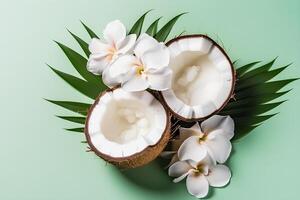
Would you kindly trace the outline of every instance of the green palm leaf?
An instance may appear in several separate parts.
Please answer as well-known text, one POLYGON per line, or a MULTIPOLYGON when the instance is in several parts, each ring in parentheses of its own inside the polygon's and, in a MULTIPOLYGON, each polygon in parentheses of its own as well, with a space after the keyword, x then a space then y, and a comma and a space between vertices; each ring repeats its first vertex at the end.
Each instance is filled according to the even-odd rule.
POLYGON ((73 66, 80 75, 87 81, 94 85, 102 88, 105 89, 106 87, 103 83, 100 77, 93 74, 88 71, 86 65, 87 67, 87 59, 85 58, 75 51, 64 45, 58 42, 56 42, 63 51, 73 66))
MULTIPOLYGON (((101 77, 93 74, 88 71, 86 67, 87 63, 87 59, 82 56, 78 53, 65 45, 58 42, 56 42, 70 61, 72 65, 85 81, 81 79, 74 76, 58 70, 48 65, 54 72, 69 84, 75 89, 85 95, 93 99, 94 99, 103 91, 107 88, 103 83, 101 77)), ((86 116, 89 108, 90 108, 91 104, 83 103, 79 102, 65 101, 59 101, 45 99, 54 104, 79 114, 86 116)), ((88 49, 88 44, 78 36, 69 31, 72 36, 77 42, 80 46, 87 57, 88 57, 90 53, 88 49)), ((77 123, 84 124, 85 121, 85 117, 61 116, 57 116, 65 120, 77 123)), ((98 38, 94 31, 91 30, 88 26, 81 22, 85 29, 87 31, 91 38, 98 38)), ((84 128, 73 128, 69 129, 65 129, 74 132, 83 132, 84 128)))
POLYGON ((161 17, 157 19, 148 27, 148 29, 146 31, 147 34, 151 36, 154 36, 157 32, 159 20, 161 19, 161 17))
MULTIPOLYGON (((279 113, 274 113, 276 114, 264 115, 260 116, 252 115, 243 117, 239 117, 238 120, 237 128, 238 127, 245 127, 250 124, 251 124, 251 126, 259 125, 259 124, 268 119, 278 114, 279 113)), ((238 136, 239 138, 239 135, 235 135, 235 138, 233 139, 237 139, 238 136)))
POLYGON ((241 75, 239 75, 237 76, 241 78, 239 79, 246 79, 250 77, 252 77, 261 73, 269 70, 273 65, 276 59, 276 58, 270 62, 266 64, 261 66, 262 67, 258 67, 248 72, 241 75))
MULTIPOLYGON (((82 133, 84 132, 84 127, 79 127, 81 128, 68 128, 64 130, 66 130, 71 132, 82 133)), ((84 141, 84 143, 85 143, 85 142, 84 141)))
MULTIPOLYGON (((255 62, 253 62, 245 65, 236 69, 236 72, 238 76, 241 76, 247 71, 257 64, 261 62, 259 61, 255 62)), ((237 61, 233 62, 233 65, 237 65, 236 64, 237 61)))
POLYGON ((167 38, 176 22, 182 15, 186 14, 187 13, 182 13, 178 15, 173 18, 168 22, 155 34, 154 38, 158 40, 160 42, 164 42, 167 38))
POLYGON ((85 117, 71 116, 57 116, 57 117, 62 119, 68 121, 80 124, 85 124, 85 119, 86 119, 85 117))
POLYGON ((290 91, 291 90, 286 90, 288 91, 274 93, 272 94, 263 95, 254 97, 249 97, 245 99, 242 99, 234 101, 229 102, 223 110, 224 112, 231 109, 235 109, 240 107, 249 106, 257 105, 274 100, 282 96, 290 91))
POLYGON ((87 43, 82 39, 76 35, 72 33, 72 32, 68 30, 68 31, 72 36, 78 43, 84 52, 87 57, 89 57, 90 53, 88 46, 88 43, 87 43))
POLYGON ((236 90, 238 91, 245 88, 256 85, 263 83, 271 79, 276 76, 289 66, 290 64, 283 67, 269 71, 266 71, 261 73, 254 76, 252 76, 248 78, 243 78, 247 80, 243 81, 241 81, 241 83, 236 86, 236 90))
POLYGON ((95 86, 95 85, 83 80, 76 77, 60 71, 55 69, 49 65, 48 65, 54 72, 69 84, 75 89, 88 97, 92 98, 90 99, 95 99, 99 94, 99 93, 103 91, 102 88, 95 86))
POLYGON ((91 38, 99 38, 95 32, 93 31, 86 25, 81 21, 81 23, 84 27, 85 29, 88 33, 91 38))
POLYGON ((236 126, 235 136, 234 136, 233 140, 239 139, 243 137, 266 120, 272 117, 277 114, 264 114, 272 110, 281 104, 286 101, 270 102, 284 95, 290 91, 290 90, 279 92, 278 91, 288 84, 298 79, 290 79, 271 81, 270 80, 274 78, 284 70, 291 65, 288 65, 271 70, 272 66, 273 66, 276 59, 275 59, 270 62, 257 67, 253 69, 253 67, 260 62, 253 62, 236 69, 238 79, 236 83, 234 99, 231 100, 219 114, 226 115, 230 115, 234 119, 236 126))
POLYGON ((86 116, 89 108, 90 108, 91 104, 83 103, 79 102, 65 101, 58 101, 46 99, 45 100, 54 104, 62 107, 66 109, 82 115, 86 116))
POLYGON ((132 28, 130 29, 129 34, 136 34, 138 36, 140 35, 142 30, 144 21, 146 16, 151 10, 149 10, 143 14, 134 24, 132 28))
POLYGON ((281 89, 288 84, 298 79, 296 79, 296 78, 294 79, 289 79, 277 81, 274 81, 261 84, 241 90, 237 91, 236 95, 234 96, 238 99, 242 99, 251 97, 255 97, 263 95, 267 95, 275 93, 281 89))
POLYGON ((279 102, 264 104, 254 105, 247 107, 232 109, 225 111, 227 110, 223 110, 222 114, 226 115, 230 115, 239 116, 237 117, 245 116, 249 115, 249 113, 256 115, 262 114, 275 108, 284 102, 286 101, 279 101, 279 102))

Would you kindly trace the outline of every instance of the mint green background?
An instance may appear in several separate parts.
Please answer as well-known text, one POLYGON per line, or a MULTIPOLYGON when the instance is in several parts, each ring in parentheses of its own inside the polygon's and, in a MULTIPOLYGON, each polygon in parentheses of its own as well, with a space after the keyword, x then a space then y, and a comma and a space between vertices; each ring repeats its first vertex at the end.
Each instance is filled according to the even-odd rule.
MULTIPOLYGON (((75 73, 70 64, 52 40, 62 41, 73 48, 80 50, 66 30, 66 27, 87 40, 89 38, 79 23, 80 18, 100 33, 107 22, 117 18, 129 26, 145 11, 152 8, 156 9, 149 16, 151 20, 163 14, 163 22, 182 11, 190 12, 179 21, 172 35, 186 30, 190 33, 207 33, 216 39, 220 37, 233 61, 240 58, 240 63, 257 60, 267 61, 279 55, 278 65, 294 62, 280 77, 300 77, 300 0, 255 0, 249 1, 233 0, 219 1, 215 0, 183 1, 115 1, 34 0, 22 1, 13 0, 7 1, 1 0, 0 5, 0 49, 1 65, 0 80, 1 108, 0 123, 1 127, 0 152, 0 200, 46 200, 121 199, 127 200, 174 199, 195 199, 186 192, 184 183, 174 185, 164 171, 156 163, 136 171, 120 172, 92 154, 85 152, 86 146, 80 143, 84 139, 83 135, 68 133, 61 128, 73 125, 54 117, 55 114, 71 114, 46 102, 42 98, 89 101, 64 83, 45 66, 45 61, 64 71, 75 73)), ((210 198, 217 200, 251 199, 262 200, 299 199, 300 165, 299 155, 300 149, 299 141, 300 85, 296 82, 287 87, 295 89, 286 97, 290 100, 276 109, 279 114, 257 129, 250 135, 234 145, 235 151, 229 162, 233 175, 230 185, 221 189, 215 189, 210 198)))

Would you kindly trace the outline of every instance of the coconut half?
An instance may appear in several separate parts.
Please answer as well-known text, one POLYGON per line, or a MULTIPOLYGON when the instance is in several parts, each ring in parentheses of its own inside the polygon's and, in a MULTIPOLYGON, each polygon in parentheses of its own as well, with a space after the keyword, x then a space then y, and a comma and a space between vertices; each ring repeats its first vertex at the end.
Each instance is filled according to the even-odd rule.
POLYGON ((105 160, 121 168, 133 168, 144 165, 156 158, 165 147, 170 137, 170 117, 167 111, 164 107, 152 94, 147 91, 135 92, 128 92, 120 88, 115 89, 110 89, 101 94, 92 106, 88 114, 85 126, 85 134, 92 151, 105 160))
POLYGON ((234 89, 235 78, 233 66, 229 58, 221 47, 209 37, 204 35, 188 35, 175 38, 167 43, 168 48, 171 56, 169 65, 173 72, 171 89, 161 92, 162 98, 164 102, 173 114, 178 118, 184 121, 200 120, 208 117, 216 113, 224 107, 231 97, 234 89))

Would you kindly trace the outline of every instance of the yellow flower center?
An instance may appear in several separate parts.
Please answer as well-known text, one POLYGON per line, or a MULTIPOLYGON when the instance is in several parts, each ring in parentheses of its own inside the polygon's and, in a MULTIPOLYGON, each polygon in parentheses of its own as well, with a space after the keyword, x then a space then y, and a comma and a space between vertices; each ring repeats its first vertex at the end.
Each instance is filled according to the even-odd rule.
POLYGON ((145 69, 143 64, 140 60, 136 60, 134 64, 132 65, 135 67, 136 75, 140 76, 144 74, 145 73, 145 69))
POLYGON ((138 75, 142 75, 144 72, 145 71, 143 66, 141 65, 140 65, 136 67, 136 74, 138 75))
POLYGON ((204 168, 203 170, 204 166, 203 164, 199 164, 194 170, 194 174, 197 176, 203 174, 204 172, 204 168))
POLYGON ((207 134, 204 134, 203 136, 199 138, 199 143, 205 142, 207 138, 207 134))

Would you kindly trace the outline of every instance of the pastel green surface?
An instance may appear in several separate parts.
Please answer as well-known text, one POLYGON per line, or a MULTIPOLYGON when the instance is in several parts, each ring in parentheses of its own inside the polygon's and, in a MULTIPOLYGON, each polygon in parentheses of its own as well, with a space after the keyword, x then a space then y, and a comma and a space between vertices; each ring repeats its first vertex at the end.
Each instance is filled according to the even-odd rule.
MULTIPOLYGON (((162 167, 154 163, 144 168, 122 173, 90 153, 85 153, 86 145, 79 142, 85 139, 83 135, 66 132, 61 128, 73 125, 54 117, 55 114, 69 114, 68 112, 46 102, 43 98, 74 100, 91 102, 70 87, 46 67, 46 62, 66 72, 75 73, 70 64, 52 39, 61 41, 74 48, 80 50, 75 41, 67 34, 66 27, 88 41, 88 37, 78 20, 82 20, 100 33, 107 22, 119 18, 129 27, 144 11, 154 8, 146 22, 147 23, 163 15, 162 23, 181 12, 188 11, 188 15, 179 20, 172 34, 177 34, 185 30, 189 33, 206 33, 223 43, 232 60, 240 59, 240 63, 259 60, 268 61, 279 55, 277 63, 281 65, 293 62, 292 66, 281 75, 282 78, 293 77, 300 77, 300 0, 259 0, 245 1, 235 0, 219 1, 215 0, 205 1, 201 0, 197 1, 137 1, 107 1, 35 0, 21 1, 13 0, 7 1, 1 0, 0 16, 1 20, 0 43, 1 70, 0 75, 1 102, 0 179, 0 200, 45 200, 120 199, 124 200, 177 199, 195 199, 186 192, 185 183, 173 184, 162 167)), ((230 185, 221 189, 214 189, 210 198, 216 200, 253 199, 262 200, 299 199, 300 139, 299 127, 300 99, 300 81, 287 86, 295 89, 287 95, 288 101, 275 110, 281 113, 252 132, 249 136, 234 144, 234 152, 228 164, 233 172, 233 176, 230 185)))

